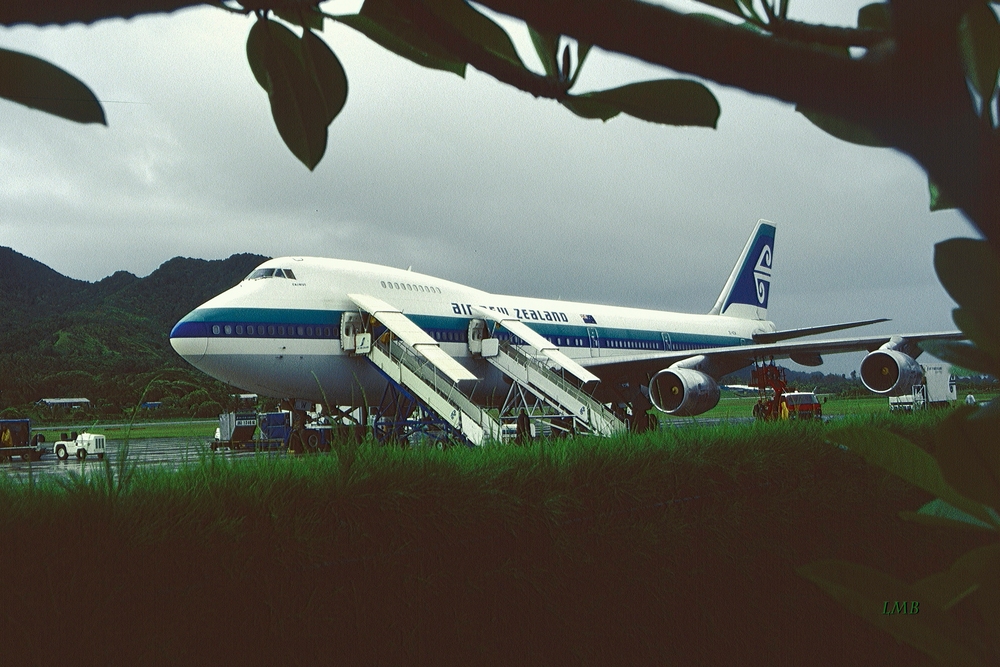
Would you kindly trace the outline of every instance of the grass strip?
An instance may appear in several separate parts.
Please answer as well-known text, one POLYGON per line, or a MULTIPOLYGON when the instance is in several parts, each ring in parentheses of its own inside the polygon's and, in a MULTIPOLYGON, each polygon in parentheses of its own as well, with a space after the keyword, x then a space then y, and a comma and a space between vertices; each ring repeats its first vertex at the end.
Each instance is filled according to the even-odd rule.
MULTIPOLYGON (((295 458, 264 454, 237 459, 202 449, 195 461, 175 471, 140 466, 115 496, 97 474, 37 479, 30 485, 0 477, 0 560, 16 572, 0 590, 0 605, 12 624, 44 619, 49 629, 6 633, 5 654, 47 664, 85 655, 102 662, 325 662, 463 664, 725 664, 751 658, 786 664, 863 664, 920 657, 845 611, 793 571, 795 566, 821 558, 844 558, 911 580, 942 568, 976 539, 903 523, 895 514, 928 500, 922 493, 824 442, 822 424, 786 423, 692 428, 608 439, 582 438, 509 447, 408 450, 342 443, 333 454, 295 458)), ((941 415, 866 419, 925 440, 941 415)))

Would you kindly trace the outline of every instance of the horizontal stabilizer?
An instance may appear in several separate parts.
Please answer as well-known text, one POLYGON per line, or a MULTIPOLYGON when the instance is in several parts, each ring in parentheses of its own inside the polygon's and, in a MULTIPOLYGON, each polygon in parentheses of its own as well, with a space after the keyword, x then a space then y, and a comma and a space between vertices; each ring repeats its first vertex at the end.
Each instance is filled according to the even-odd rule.
POLYGON ((768 344, 801 337, 826 333, 878 323, 889 321, 888 317, 869 320, 831 325, 827 325, 765 333, 754 334, 753 339, 755 344, 768 344))
POLYGON ((374 317, 392 333, 454 381, 476 380, 479 379, 444 351, 433 338, 396 308, 377 298, 367 295, 349 294, 348 297, 360 308, 374 317))
POLYGON ((478 317, 495 322, 523 340, 527 344, 549 358, 561 367, 584 382, 600 381, 598 377, 581 366, 558 349, 558 347, 517 319, 504 316, 499 313, 476 306, 472 306, 472 312, 478 317))

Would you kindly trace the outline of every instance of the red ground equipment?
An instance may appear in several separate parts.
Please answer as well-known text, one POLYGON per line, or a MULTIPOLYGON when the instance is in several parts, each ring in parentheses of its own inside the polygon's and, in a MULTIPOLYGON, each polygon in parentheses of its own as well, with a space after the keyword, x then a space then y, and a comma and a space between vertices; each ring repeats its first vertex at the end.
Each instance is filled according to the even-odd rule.
POLYGON ((776 420, 782 418, 781 409, 784 394, 787 387, 787 382, 784 368, 775 365, 773 356, 770 361, 759 365, 755 362, 751 372, 751 383, 758 388, 759 395, 758 401, 753 410, 754 418, 762 420, 776 420))

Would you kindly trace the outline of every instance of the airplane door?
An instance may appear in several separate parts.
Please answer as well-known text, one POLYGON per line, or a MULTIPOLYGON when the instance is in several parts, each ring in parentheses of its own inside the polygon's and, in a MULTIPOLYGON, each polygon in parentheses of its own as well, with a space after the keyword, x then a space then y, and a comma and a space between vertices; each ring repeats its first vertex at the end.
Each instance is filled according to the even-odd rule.
POLYGON ((485 320, 479 319, 473 319, 469 321, 468 332, 468 344, 470 351, 475 354, 482 354, 483 346, 482 342, 486 335, 486 325, 485 320))
POLYGON ((589 328, 587 329, 590 341, 591 356, 596 357, 600 356, 600 341, 598 331, 596 328, 587 327, 589 328))
POLYGON ((342 314, 340 330, 342 351, 354 351, 356 348, 356 336, 364 331, 363 321, 361 313, 346 311, 342 314))
POLYGON ((663 351, 672 351, 671 341, 669 333, 665 332, 661 332, 662 339, 663 343, 663 351))

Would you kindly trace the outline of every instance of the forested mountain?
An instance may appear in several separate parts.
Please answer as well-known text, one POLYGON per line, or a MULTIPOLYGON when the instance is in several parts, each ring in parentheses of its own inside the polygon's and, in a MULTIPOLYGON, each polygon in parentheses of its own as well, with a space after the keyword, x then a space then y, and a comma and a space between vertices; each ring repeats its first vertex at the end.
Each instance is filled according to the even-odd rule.
POLYGON ((185 313, 240 281, 266 257, 249 254, 236 254, 225 260, 171 259, 143 279, 122 270, 96 283, 69 278, 8 248, 0 248, 0 409, 28 405, 44 397, 82 396, 91 399, 97 412, 113 414, 136 404, 144 389, 149 388, 147 400, 178 399, 197 393, 189 402, 217 402, 227 389, 193 369, 176 355, 169 344, 169 330, 185 313), (157 377, 161 380, 149 386, 150 380, 157 377))

